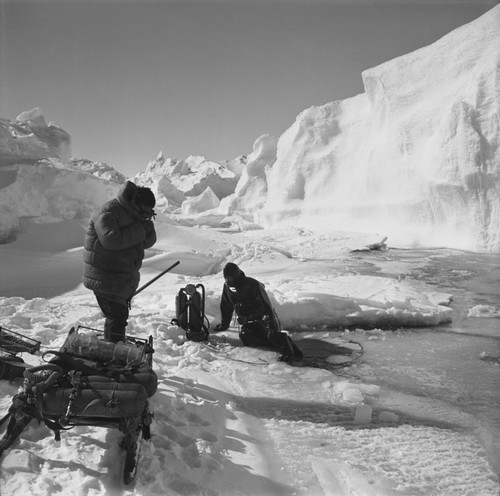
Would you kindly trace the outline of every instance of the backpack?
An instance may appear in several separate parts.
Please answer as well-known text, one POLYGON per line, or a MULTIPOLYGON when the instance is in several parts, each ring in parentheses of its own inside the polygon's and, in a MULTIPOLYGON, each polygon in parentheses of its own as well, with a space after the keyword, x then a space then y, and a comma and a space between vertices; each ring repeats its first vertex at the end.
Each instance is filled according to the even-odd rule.
POLYGON ((186 333, 187 339, 193 341, 204 341, 208 339, 208 334, 209 322, 205 314, 205 287, 201 284, 194 285, 189 283, 186 287, 180 289, 176 297, 175 303, 176 311, 176 318, 171 321, 172 324, 181 327, 186 333))

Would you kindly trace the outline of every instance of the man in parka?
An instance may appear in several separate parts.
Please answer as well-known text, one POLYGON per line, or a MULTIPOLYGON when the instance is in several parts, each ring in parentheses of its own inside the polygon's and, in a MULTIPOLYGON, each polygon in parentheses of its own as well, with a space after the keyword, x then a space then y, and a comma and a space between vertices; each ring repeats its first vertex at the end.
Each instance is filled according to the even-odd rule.
POLYGON ((236 311, 238 322, 241 326, 239 337, 245 346, 266 347, 276 347, 281 354, 280 360, 289 362, 294 361, 300 361, 303 357, 302 352, 286 333, 281 331, 279 321, 263 284, 255 279, 247 276, 235 263, 227 263, 223 270, 225 282, 223 289, 220 306, 221 316, 221 322, 213 331, 218 332, 224 331, 229 327, 234 311, 236 311))
POLYGON ((115 198, 105 203, 91 220, 85 237, 83 259, 83 283, 85 287, 92 290, 105 317, 104 334, 106 340, 117 343, 124 340, 129 311, 130 300, 139 285, 140 270, 144 256, 144 250, 153 246, 156 241, 156 234, 153 222, 155 201, 154 193, 148 188, 138 186, 128 180, 115 198))

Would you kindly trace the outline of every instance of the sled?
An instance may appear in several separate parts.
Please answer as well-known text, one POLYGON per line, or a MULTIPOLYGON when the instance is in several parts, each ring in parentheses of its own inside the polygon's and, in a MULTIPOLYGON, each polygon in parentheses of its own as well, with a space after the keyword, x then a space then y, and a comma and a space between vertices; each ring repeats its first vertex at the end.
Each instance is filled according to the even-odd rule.
POLYGON ((180 327, 185 331, 187 339, 193 341, 207 341, 209 333, 208 329, 210 324, 205 314, 205 287, 201 284, 194 285, 189 283, 186 287, 180 289, 175 300, 176 314, 176 318, 171 321, 172 325, 176 325, 180 327))
POLYGON ((35 340, 1 326, 0 327, 0 379, 8 378, 21 377, 25 369, 25 363, 23 359, 16 354, 25 352, 33 354, 40 350, 40 341, 35 340))
POLYGON ((44 422, 55 434, 55 440, 59 442, 62 431, 78 426, 93 426, 118 429, 124 434, 120 446, 124 451, 123 482, 128 485, 134 480, 137 469, 141 439, 149 440, 151 436, 150 427, 153 415, 149 408, 148 400, 157 390, 157 377, 152 368, 152 336, 147 340, 126 336, 125 341, 116 344, 105 341, 100 331, 88 327, 71 328, 61 350, 44 352, 43 357, 53 356, 46 364, 24 370, 24 390, 14 396, 8 412, 0 423, 9 420, 6 431, 0 442, 0 455, 15 442, 33 419, 44 422))

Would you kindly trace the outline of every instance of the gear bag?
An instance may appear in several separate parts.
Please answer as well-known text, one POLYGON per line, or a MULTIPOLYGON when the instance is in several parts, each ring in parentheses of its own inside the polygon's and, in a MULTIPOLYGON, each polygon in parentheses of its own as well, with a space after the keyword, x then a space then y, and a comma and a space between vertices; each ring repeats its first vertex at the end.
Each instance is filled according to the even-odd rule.
POLYGON ((54 431, 55 441, 60 441, 61 432, 77 426, 101 427, 118 429, 123 435, 120 446, 125 452, 125 459, 122 467, 124 484, 128 484, 135 478, 141 439, 151 439, 150 427, 154 416, 149 407, 149 398, 157 391, 158 379, 153 369, 153 341, 151 335, 148 340, 127 336, 122 343, 111 343, 99 338, 98 330, 80 326, 71 328, 60 351, 51 350, 43 352, 42 359, 47 363, 24 369, 24 387, 14 396, 7 415, 0 420, 0 424, 9 419, 8 427, 0 440, 0 455, 14 443, 33 420, 43 421, 48 428, 54 431), (91 332, 80 332, 85 329, 91 332), (47 360, 49 354, 52 358, 47 360))
POLYGON ((205 287, 201 284, 194 285, 189 283, 186 287, 180 289, 176 297, 176 317, 171 323, 180 327, 186 332, 187 339, 193 341, 204 341, 208 339, 208 333, 209 323, 205 313, 205 287))

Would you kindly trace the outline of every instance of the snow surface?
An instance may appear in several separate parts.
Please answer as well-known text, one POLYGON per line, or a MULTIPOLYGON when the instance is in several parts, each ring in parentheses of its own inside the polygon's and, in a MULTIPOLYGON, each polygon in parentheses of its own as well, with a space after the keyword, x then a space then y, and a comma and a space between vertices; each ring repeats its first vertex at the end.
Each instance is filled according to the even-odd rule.
MULTIPOLYGON (((451 319, 450 294, 404 275, 409 267, 397 262, 378 276, 375 267, 363 276, 364 254, 350 254, 350 248, 367 244, 364 235, 342 232, 335 236, 317 235, 302 230, 237 232, 233 230, 176 226, 161 215, 156 219, 160 241, 148 252, 142 272, 143 283, 177 259, 182 263, 135 298, 127 332, 140 337, 154 336, 154 366, 159 378, 159 391, 150 399, 154 415, 151 441, 143 444, 139 472, 134 485, 122 486, 118 466, 120 433, 102 428, 82 426, 63 433, 61 442, 57 444, 48 428, 34 424, 1 460, 0 494, 67 495, 267 495, 498 495, 500 483, 492 468, 488 447, 496 438, 480 441, 480 420, 465 412, 423 397, 390 393, 376 379, 377 373, 372 369, 374 381, 360 379, 346 371, 291 366, 277 361, 276 352, 238 347, 236 326, 226 333, 227 345, 218 334, 211 338, 213 346, 185 341, 183 333, 169 322, 174 316, 175 292, 188 283, 204 283, 207 295, 206 310, 212 325, 218 323, 218 305, 222 285, 221 268, 226 261, 239 262, 246 272, 264 281, 284 325, 296 340, 319 338, 348 345, 349 338, 382 341, 395 332, 380 330, 388 322, 395 326, 437 324, 451 319), (378 404, 366 419, 360 418, 360 406, 378 404), (347 320, 368 330, 347 330, 342 327, 347 320)), ((102 329, 103 320, 92 293, 80 284, 83 227, 75 219, 41 224, 26 220, 16 241, 0 246, 2 261, 0 324, 42 342, 42 352, 60 347, 69 328, 76 324, 102 329)), ((1 382, 0 410, 5 412, 21 382, 1 382)), ((41 356, 23 354, 26 363, 40 364, 41 356)), ((425 258, 412 261, 413 269, 426 264, 425 258)), ((431 373, 414 368, 413 377, 431 373)), ((476 306, 469 309, 476 314, 486 311, 476 306)), ((398 373, 398 363, 391 364, 392 373, 398 373)), ((437 376, 430 381, 438 386, 441 379, 437 376)))
MULTIPOLYGON (((159 241, 148 251, 141 271, 143 284, 178 259, 178 266, 134 298, 128 330, 131 335, 154 338, 154 366, 159 378, 159 391, 150 399, 154 417, 151 442, 144 443, 137 479, 129 488, 121 485, 119 432, 95 427, 79 427, 64 433, 58 444, 46 427, 33 424, 1 459, 0 493, 44 495, 290 495, 307 496, 440 495, 498 496, 500 488, 500 435, 498 395, 498 277, 499 225, 498 84, 499 5, 484 16, 426 48, 364 72, 366 94, 305 111, 278 140, 266 135, 256 140, 252 154, 219 165, 197 156, 182 160, 164 158, 163 153, 133 180, 152 187, 158 197, 156 225, 159 241), (206 289, 206 313, 213 327, 218 321, 223 266, 230 261, 240 264, 245 272, 263 281, 284 327, 302 347, 319 342, 324 347, 365 345, 366 355, 349 368, 338 368, 345 356, 327 353, 322 368, 279 363, 275 351, 240 347, 235 323, 224 336, 213 335, 209 344, 186 342, 183 332, 172 324, 177 290, 189 283, 202 283, 206 289), (450 249, 410 249, 413 242, 490 251, 490 258, 450 249), (388 250, 368 249, 388 235, 388 250)), ((125 178, 105 165, 52 154, 39 162, 39 144, 24 140, 23 156, 0 167, 0 325, 41 341, 42 351, 59 349, 70 327, 79 324, 102 330, 103 319, 92 293, 81 286, 82 242, 89 218, 103 202, 115 195, 125 178)), ((1 382, 0 411, 6 412, 21 382, 1 382)), ((31 129, 45 128, 43 115, 37 110, 28 113, 31 129)), ((4 130, 27 129, 17 122, 1 121, 4 130)), ((27 364, 40 365, 42 355, 22 355, 27 364)))
MULTIPOLYGON (((474 415, 443 402, 388 390, 376 369, 357 364, 350 372, 291 366, 278 362, 276 352, 238 347, 237 326, 226 333, 226 344, 221 336, 212 336, 212 346, 186 341, 182 331, 169 323, 175 315, 175 293, 188 283, 203 283, 206 289, 206 311, 212 326, 218 322, 223 264, 236 261, 249 274, 263 280, 285 328, 300 344, 312 339, 349 346, 349 339, 381 344, 400 335, 402 348, 395 356, 408 354, 401 328, 448 324, 454 314, 450 304, 453 294, 411 276, 430 263, 425 255, 388 259, 385 252, 350 252, 380 240, 382 236, 347 232, 320 234, 298 228, 240 231, 232 227, 221 228, 219 220, 192 228, 161 212, 156 220, 159 241, 148 253, 141 272, 143 284, 178 259, 182 263, 135 298, 127 332, 140 337, 154 336, 154 366, 161 386, 150 402, 154 412, 153 439, 143 446, 138 477, 131 487, 122 486, 117 461, 120 455, 118 431, 83 426, 64 433, 59 444, 44 426, 33 425, 1 460, 0 491, 3 496, 20 492, 36 495, 167 495, 354 495, 497 495, 500 488, 498 477, 500 440, 474 415), (374 405, 372 412, 363 418, 361 407, 374 405), (399 331, 382 331, 388 326, 399 331)), ((0 325, 42 342, 42 352, 60 347, 70 327, 79 324, 102 330, 103 320, 92 293, 81 285, 81 257, 85 225, 79 215, 107 194, 111 197, 118 185, 88 173, 79 173, 45 163, 22 172, 6 189, 16 198, 28 175, 32 187, 26 207, 30 215, 15 214, 22 222, 15 241, 1 245, 0 325), (55 197, 61 183, 66 197, 75 201, 56 201, 58 218, 42 199, 55 197)), ((468 307, 472 319, 492 321, 500 311, 493 303, 468 307)), ((410 365, 411 376, 427 378, 432 388, 442 386, 441 373, 410 365)), ((1 381, 0 409, 5 412, 20 383, 1 381)), ((395 361, 389 366, 390 374, 405 376, 405 367, 395 361)), ((38 365, 42 356, 22 354, 27 364, 38 365)), ((326 363, 338 364, 343 356, 331 356, 326 363)))

